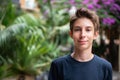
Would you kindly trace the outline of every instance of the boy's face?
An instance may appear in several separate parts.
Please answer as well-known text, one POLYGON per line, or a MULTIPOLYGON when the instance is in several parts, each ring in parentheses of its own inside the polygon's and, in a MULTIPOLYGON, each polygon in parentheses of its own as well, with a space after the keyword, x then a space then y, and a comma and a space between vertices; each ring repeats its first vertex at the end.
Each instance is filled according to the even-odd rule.
POLYGON ((87 18, 79 18, 78 21, 77 19, 73 25, 73 31, 70 31, 70 36, 73 38, 74 42, 75 48, 78 48, 80 50, 91 49, 92 47, 92 43, 95 38, 96 40, 96 38, 98 34, 99 33, 94 31, 94 26, 92 22, 92 21, 87 18))

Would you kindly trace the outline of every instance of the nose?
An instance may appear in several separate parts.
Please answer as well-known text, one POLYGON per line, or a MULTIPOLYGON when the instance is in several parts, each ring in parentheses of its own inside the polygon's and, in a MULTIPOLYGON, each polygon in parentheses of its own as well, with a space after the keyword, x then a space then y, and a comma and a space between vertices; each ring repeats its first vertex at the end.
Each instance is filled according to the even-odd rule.
POLYGON ((81 30, 81 38, 85 37, 86 33, 85 30, 81 30))

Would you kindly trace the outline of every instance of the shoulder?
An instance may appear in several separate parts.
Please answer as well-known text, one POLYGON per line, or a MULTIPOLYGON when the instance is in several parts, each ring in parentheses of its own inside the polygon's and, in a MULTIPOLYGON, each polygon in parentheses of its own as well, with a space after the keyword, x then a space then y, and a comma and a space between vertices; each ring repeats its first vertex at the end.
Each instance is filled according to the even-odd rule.
POLYGON ((98 67, 99 70, 104 77, 104 80, 112 80, 112 66, 110 62, 109 62, 105 59, 98 56, 96 56, 96 61, 97 61, 99 62, 95 62, 99 64, 98 67))
POLYGON ((52 61, 52 64, 63 64, 69 59, 69 55, 65 55, 65 56, 60 57, 52 61))
POLYGON ((95 56, 95 61, 101 66, 105 68, 113 69, 112 68, 112 66, 110 62, 105 59, 100 57, 96 55, 95 56))

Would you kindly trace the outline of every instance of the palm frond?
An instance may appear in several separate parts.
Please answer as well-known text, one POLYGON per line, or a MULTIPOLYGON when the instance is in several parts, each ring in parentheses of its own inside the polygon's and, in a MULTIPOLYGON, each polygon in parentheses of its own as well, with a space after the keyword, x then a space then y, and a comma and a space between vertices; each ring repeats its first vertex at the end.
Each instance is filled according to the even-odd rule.
POLYGON ((0 46, 4 45, 5 44, 15 35, 19 33, 24 29, 25 29, 26 25, 27 24, 15 24, 11 26, 10 26, 7 28, 1 31, 0 32, 0 46))
POLYGON ((35 17, 33 14, 27 13, 23 15, 22 15, 15 19, 17 20, 14 21, 15 25, 17 23, 27 23, 27 25, 32 26, 40 26, 38 25, 42 22, 39 21, 39 18, 35 17))

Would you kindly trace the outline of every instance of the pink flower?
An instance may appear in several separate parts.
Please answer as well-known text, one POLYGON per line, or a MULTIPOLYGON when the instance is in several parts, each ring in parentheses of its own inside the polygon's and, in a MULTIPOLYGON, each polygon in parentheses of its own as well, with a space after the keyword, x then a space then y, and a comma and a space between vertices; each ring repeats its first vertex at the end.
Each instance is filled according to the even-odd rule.
POLYGON ((87 8, 88 7, 90 9, 94 9, 94 5, 92 4, 88 4, 87 8))
POLYGON ((103 18, 102 23, 103 21, 103 24, 107 25, 111 25, 115 23, 117 21, 113 18, 107 17, 108 18, 103 18))
POLYGON ((75 5, 75 0, 69 0, 69 2, 71 5, 75 5))
POLYGON ((89 4, 90 0, 83 0, 83 2, 81 3, 85 4, 89 4))

